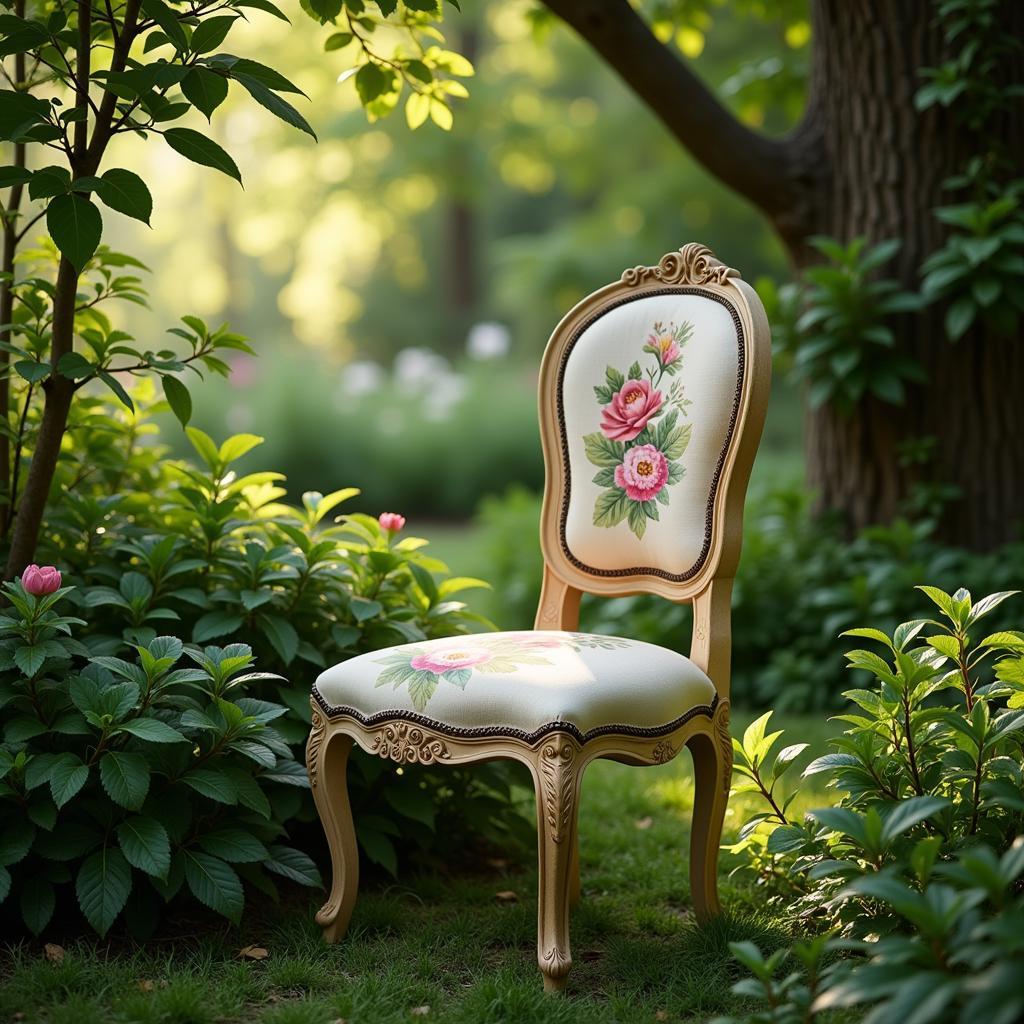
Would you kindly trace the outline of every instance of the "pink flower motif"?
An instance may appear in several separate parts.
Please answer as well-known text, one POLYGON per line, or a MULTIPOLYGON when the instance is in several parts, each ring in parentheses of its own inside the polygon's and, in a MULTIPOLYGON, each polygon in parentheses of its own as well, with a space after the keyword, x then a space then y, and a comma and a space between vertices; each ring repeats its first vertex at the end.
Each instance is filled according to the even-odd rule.
POLYGON ((481 647, 468 644, 441 650, 436 649, 413 657, 410 662, 411 668, 439 674, 454 670, 466 668, 491 660, 491 652, 481 647))
POLYGON ((626 492, 629 498, 636 501, 644 501, 654 498, 664 487, 669 475, 668 461, 663 453, 653 445, 642 445, 633 448, 626 452, 623 463, 615 468, 614 475, 615 483, 626 492))
POLYGON ((658 412, 662 404, 662 394, 652 388, 647 380, 628 380, 602 412, 601 429, 610 440, 629 441, 637 437, 645 427, 650 419, 658 412))
POLYGON ((22 585, 28 593, 37 596, 42 596, 54 593, 60 588, 62 580, 61 574, 55 566, 39 566, 31 563, 24 571, 21 578, 22 585))
POLYGON ((535 649, 557 649, 563 647, 564 641, 558 637, 547 637, 539 636, 525 640, 522 646, 535 649))
POLYGON ((395 534, 404 528, 406 521, 405 517, 400 514, 392 512, 386 512, 380 514, 378 518, 379 525, 384 529, 395 534))
POLYGON ((669 333, 653 334, 649 337, 648 344, 655 349, 662 367, 667 367, 677 361, 681 355, 681 351, 673 336, 669 333))

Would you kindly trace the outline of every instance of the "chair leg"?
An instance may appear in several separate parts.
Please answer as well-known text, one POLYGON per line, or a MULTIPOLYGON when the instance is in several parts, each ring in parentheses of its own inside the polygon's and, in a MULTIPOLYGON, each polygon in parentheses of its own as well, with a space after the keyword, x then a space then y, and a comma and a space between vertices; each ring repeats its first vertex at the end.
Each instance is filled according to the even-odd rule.
POLYGON ((327 732, 325 738, 322 718, 318 740, 318 717, 315 713, 313 730, 307 749, 307 762, 315 803, 328 841, 332 864, 332 883, 328 899, 314 919, 322 927, 325 941, 332 943, 339 941, 346 933, 357 896, 358 880, 358 849, 347 789, 347 763, 353 744, 353 737, 337 732, 327 732))
POLYGON ((581 900, 581 886, 579 840, 578 827, 572 841, 569 882, 569 905, 572 910, 578 906, 581 900))
POLYGON ((544 978, 545 991, 558 992, 564 989, 571 964, 569 933, 569 917, 573 852, 576 846, 577 817, 580 775, 580 748, 573 738, 564 734, 555 734, 547 739, 538 752, 535 768, 537 798, 539 874, 538 913, 538 963, 544 978))
POLYGON ((721 717, 716 715, 714 734, 698 733, 688 740, 694 767, 695 785, 694 809, 690 845, 690 875, 692 899, 698 920, 704 921, 721 912, 717 884, 718 859, 731 775, 731 748, 727 756, 728 731, 726 711, 721 717))

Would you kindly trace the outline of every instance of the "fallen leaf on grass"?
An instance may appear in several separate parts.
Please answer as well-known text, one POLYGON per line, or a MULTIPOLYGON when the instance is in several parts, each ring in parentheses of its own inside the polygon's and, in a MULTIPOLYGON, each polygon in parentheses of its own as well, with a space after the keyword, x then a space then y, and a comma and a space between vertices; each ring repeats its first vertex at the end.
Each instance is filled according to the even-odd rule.
POLYGON ((154 990, 156 986, 152 980, 148 979, 141 979, 136 982, 138 990, 144 992, 150 992, 154 990))
POLYGON ((512 890, 506 890, 504 891, 499 891, 495 893, 495 899, 500 903, 518 903, 518 896, 516 892, 512 890))
POLYGON ((44 946, 44 953, 47 960, 55 964, 61 964, 65 956, 65 951, 63 947, 57 944, 47 942, 44 946))
POLYGON ((661 1022, 669 1020, 669 1015, 668 1011, 662 1009, 655 1012, 655 1020, 661 1022))
POLYGON ((650 828, 653 823, 653 819, 650 815, 639 819, 634 822, 635 827, 639 830, 646 830, 650 828))
POLYGON ((255 945, 248 945, 239 950, 237 955, 241 958, 246 959, 260 961, 269 957, 269 952, 266 948, 255 945))
POLYGON ((426 1016, 430 1014, 430 1005, 422 1005, 424 1006, 414 1007, 409 1010, 411 1016, 426 1016))

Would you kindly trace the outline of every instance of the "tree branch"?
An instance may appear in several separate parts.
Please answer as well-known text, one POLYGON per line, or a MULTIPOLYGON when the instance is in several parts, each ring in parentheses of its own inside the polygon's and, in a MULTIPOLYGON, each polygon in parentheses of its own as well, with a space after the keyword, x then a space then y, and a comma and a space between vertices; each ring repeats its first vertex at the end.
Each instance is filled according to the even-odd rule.
POLYGON ((657 40, 639 14, 624 0, 544 0, 546 6, 580 34, 709 172, 774 218, 785 214, 797 204, 796 188, 798 177, 795 147, 786 139, 774 140, 747 128, 732 115, 689 67, 657 40))

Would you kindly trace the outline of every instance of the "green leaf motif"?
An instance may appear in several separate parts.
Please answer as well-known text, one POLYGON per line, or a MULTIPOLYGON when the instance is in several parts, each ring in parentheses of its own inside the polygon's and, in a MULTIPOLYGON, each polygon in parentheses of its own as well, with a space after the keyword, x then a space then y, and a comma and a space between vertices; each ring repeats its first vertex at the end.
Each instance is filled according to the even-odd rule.
POLYGON ((615 467, 622 463, 625 452, 625 446, 620 442, 607 438, 603 433, 596 432, 584 435, 583 439, 586 456, 591 463, 599 467, 615 467))
POLYGON ((241 183, 240 171, 232 158, 219 145, 197 131, 185 128, 171 128, 164 132, 164 139, 174 150, 192 162, 219 170, 241 183))
POLYGON ((596 499, 593 520, 593 525, 601 527, 612 527, 623 521, 630 512, 632 503, 624 491, 618 487, 601 492, 596 499))
POLYGON ((141 754, 116 751, 109 751, 100 759, 100 777, 105 791, 114 802, 130 810, 138 810, 142 805, 149 790, 150 778, 150 770, 147 762, 141 754))
POLYGON ((101 937, 105 935, 125 905, 132 888, 131 868, 119 849, 105 847, 85 860, 77 875, 76 892, 82 913, 101 937))
POLYGON ((128 818, 118 826, 117 835, 121 850, 129 863, 145 873, 162 879, 166 879, 171 863, 169 838, 163 825, 153 818, 140 815, 128 818))
POLYGON ((90 200, 76 193, 55 196, 51 201, 46 210, 47 230, 61 254, 71 262, 75 269, 81 272, 98 247, 102 234, 102 218, 98 209, 90 200))

